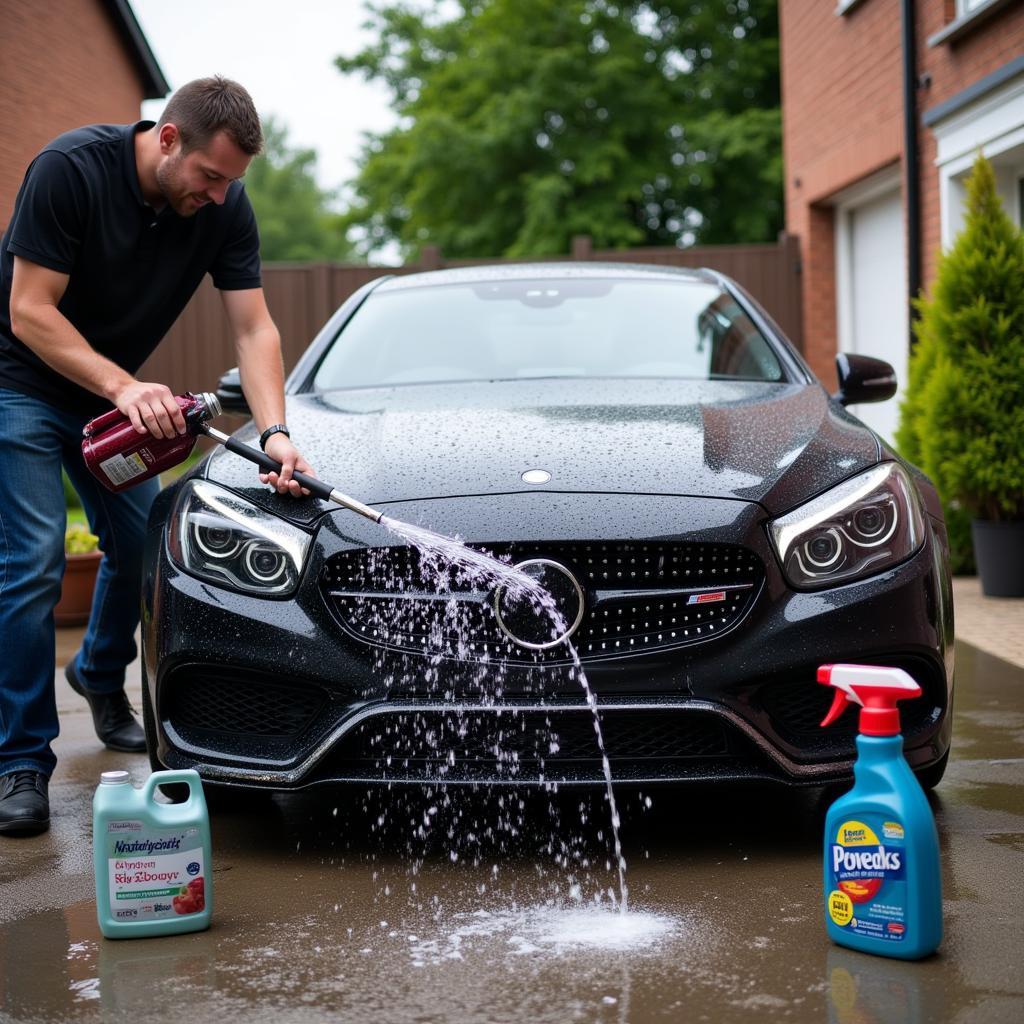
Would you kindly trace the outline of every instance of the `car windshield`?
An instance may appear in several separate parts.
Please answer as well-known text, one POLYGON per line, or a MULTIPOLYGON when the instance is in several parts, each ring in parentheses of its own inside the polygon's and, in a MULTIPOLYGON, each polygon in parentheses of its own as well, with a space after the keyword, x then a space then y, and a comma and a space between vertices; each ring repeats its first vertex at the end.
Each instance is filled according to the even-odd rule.
POLYGON ((437 286, 399 287, 374 291, 342 329, 320 365, 313 383, 317 390, 438 382, 552 378, 609 378, 636 377, 781 381, 785 375, 774 349, 731 295, 710 282, 595 278, 493 280, 437 286))

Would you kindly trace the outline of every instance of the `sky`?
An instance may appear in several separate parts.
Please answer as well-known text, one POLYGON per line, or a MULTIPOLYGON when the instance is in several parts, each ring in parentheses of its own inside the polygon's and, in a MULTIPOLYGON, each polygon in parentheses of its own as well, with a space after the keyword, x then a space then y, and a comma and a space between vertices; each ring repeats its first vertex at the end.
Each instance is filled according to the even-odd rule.
MULTIPOLYGON (((137 18, 172 90, 195 78, 218 73, 241 82, 251 94, 262 117, 272 113, 289 128, 288 143, 292 148, 313 148, 318 152, 317 178, 322 188, 335 190, 354 175, 363 132, 388 130, 395 122, 384 87, 355 76, 343 76, 332 64, 337 55, 351 56, 374 38, 359 27, 367 17, 362 0, 129 0, 137 18)), ((155 120, 164 107, 165 99, 144 102, 141 116, 155 120)))

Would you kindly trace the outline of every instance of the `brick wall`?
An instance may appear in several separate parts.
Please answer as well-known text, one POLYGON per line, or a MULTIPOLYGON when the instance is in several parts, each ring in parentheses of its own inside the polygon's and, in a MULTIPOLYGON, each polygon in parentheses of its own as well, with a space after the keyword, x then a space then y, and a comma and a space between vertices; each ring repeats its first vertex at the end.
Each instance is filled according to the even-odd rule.
MULTIPOLYGON (((838 17, 833 0, 780 0, 781 59, 787 231, 800 237, 804 284, 803 307, 804 350, 809 362, 828 387, 835 381, 834 362, 837 339, 833 213, 830 201, 839 191, 904 158, 900 0, 863 0, 838 17)), ((1024 52, 1024 3, 1009 4, 957 41, 929 46, 926 41, 952 19, 956 8, 952 0, 916 0, 917 73, 931 80, 918 91, 918 115, 931 108, 1024 52)), ((921 126, 919 132, 923 283, 927 287, 933 278, 940 241, 940 211, 935 139, 931 131, 921 126)))
MULTIPOLYGON (((1024 2, 1015 0, 959 40, 928 46, 927 39, 943 28, 949 19, 944 18, 940 3, 919 2, 917 28, 919 73, 927 73, 931 83, 918 91, 918 110, 920 114, 957 94, 963 89, 1024 53, 1024 2)), ((934 278, 941 239, 938 176, 934 163, 937 156, 936 139, 931 130, 921 127, 919 134, 920 167, 922 204, 922 256, 923 283, 927 289, 934 278)))
POLYGON ((138 119, 144 90, 129 54, 101 0, 0 0, 0 199, 0 230, 7 225, 27 165, 45 143, 62 132, 84 124, 102 122, 127 123, 138 119))
POLYGON ((865 0, 845 17, 836 17, 834 3, 823 0, 780 0, 781 59, 787 231, 800 237, 803 266, 804 353, 815 372, 830 387, 835 380, 834 365, 837 339, 833 215, 825 201, 838 191, 900 159, 902 118, 898 0, 865 0))

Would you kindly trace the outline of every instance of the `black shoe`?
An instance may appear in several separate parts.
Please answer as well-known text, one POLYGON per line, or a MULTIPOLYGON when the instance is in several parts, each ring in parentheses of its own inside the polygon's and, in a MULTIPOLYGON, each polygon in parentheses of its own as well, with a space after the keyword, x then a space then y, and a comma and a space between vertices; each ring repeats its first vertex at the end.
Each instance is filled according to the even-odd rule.
POLYGON ((97 735, 108 749, 121 752, 145 752, 147 748, 144 732, 135 719, 135 713, 122 689, 109 694, 92 692, 85 689, 74 667, 74 659, 65 666, 65 676, 72 689, 87 700, 90 707, 97 735))
POLYGON ((43 773, 32 770, 18 770, 0 778, 0 833, 21 834, 36 834, 47 830, 49 825, 48 778, 43 773))

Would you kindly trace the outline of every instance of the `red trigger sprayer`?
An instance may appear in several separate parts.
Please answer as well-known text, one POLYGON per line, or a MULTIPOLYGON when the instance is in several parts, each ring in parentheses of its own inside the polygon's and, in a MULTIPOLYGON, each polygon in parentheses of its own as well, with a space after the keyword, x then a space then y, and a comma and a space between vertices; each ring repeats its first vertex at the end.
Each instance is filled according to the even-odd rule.
POLYGON ((924 792, 904 757, 897 702, 922 695, 921 687, 902 669, 851 664, 821 665, 816 676, 819 683, 836 688, 833 703, 821 726, 833 724, 851 702, 861 705, 853 788, 833 803, 826 815, 824 845, 824 890, 827 933, 834 942, 869 953, 903 959, 920 959, 937 949, 942 937, 942 903, 938 840, 932 811, 924 792))
POLYGON ((821 684, 837 688, 832 705, 821 726, 826 727, 832 724, 842 715, 849 703, 853 702, 861 706, 859 730, 862 735, 877 736, 891 736, 900 734, 900 722, 897 701, 920 696, 923 691, 906 672, 897 668, 844 664, 819 666, 816 679, 821 684))

